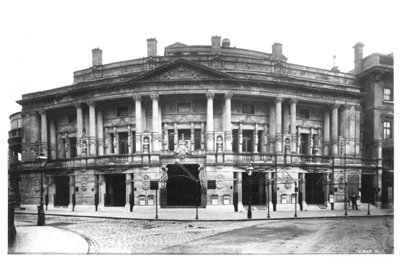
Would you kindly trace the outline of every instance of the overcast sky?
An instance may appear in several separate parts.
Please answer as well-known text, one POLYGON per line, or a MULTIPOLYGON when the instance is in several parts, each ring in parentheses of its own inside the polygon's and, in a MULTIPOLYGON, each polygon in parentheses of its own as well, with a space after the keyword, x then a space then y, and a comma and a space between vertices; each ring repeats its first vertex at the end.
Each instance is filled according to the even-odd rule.
POLYGON ((270 53, 272 44, 277 41, 283 44, 283 52, 290 63, 328 69, 333 65, 332 57, 336 54, 336 64, 342 72, 349 72, 353 67, 353 45, 358 42, 364 42, 364 57, 374 52, 386 54, 395 51, 399 28, 395 26, 399 15, 399 9, 395 4, 396 0, 356 0, 314 1, 296 0, 252 1, 218 0, 184 1, 172 0, 158 1, 99 1, 70 0, 66 1, 42 1, 38 0, 22 1, 0 1, 0 34, 1 99, 1 120, 2 124, 1 141, 1 159, 6 168, 7 133, 10 127, 9 115, 22 109, 14 102, 20 98, 22 94, 68 85, 73 82, 73 72, 91 66, 91 50, 96 47, 103 49, 103 63, 107 63, 138 58, 146 56, 146 38, 155 37, 158 41, 158 54, 163 55, 164 47, 178 41, 190 45, 211 45, 211 36, 216 35, 231 39, 231 45, 240 48, 256 50, 270 53))

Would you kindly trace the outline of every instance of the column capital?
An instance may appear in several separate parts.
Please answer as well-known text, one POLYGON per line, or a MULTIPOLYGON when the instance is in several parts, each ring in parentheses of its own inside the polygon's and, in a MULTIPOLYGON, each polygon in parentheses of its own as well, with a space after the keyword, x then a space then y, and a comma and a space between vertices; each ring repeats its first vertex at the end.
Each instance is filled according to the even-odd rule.
POLYGON ((42 109, 37 112, 41 115, 46 115, 46 110, 44 109, 42 109))
POLYGON ((342 105, 344 109, 349 110, 351 109, 352 105, 350 104, 345 104, 343 105, 342 105))
POLYGON ((277 103, 281 103, 284 99, 284 97, 280 96, 278 96, 274 98, 274 102, 277 103))
POLYGON ((152 100, 159 100, 159 94, 155 93, 156 94, 151 94, 150 96, 152 100))
POLYGON ((336 103, 332 104, 331 103, 330 108, 331 110, 338 109, 340 106, 340 104, 336 103))
POLYGON ((86 100, 86 104, 91 107, 93 107, 97 104, 92 100, 88 100, 87 102, 86 100))
POLYGON ((295 98, 291 98, 290 101, 291 106, 293 104, 297 104, 299 100, 296 96, 295 98))
POLYGON ((372 72, 368 74, 368 79, 369 77, 370 81, 374 82, 378 82, 382 80, 383 78, 384 72, 382 71, 376 71, 372 72))
POLYGON ((232 99, 233 95, 233 92, 231 91, 228 92, 224 94, 225 99, 232 99))
POLYGON ((131 97, 135 100, 133 101, 140 102, 141 102, 142 97, 141 96, 141 95, 136 94, 131 97))
POLYGON ((207 91, 206 94, 207 99, 213 99, 215 94, 212 92, 207 91))
POLYGON ((80 102, 76 102, 72 105, 74 105, 74 107, 78 108, 82 108, 82 103, 80 102))

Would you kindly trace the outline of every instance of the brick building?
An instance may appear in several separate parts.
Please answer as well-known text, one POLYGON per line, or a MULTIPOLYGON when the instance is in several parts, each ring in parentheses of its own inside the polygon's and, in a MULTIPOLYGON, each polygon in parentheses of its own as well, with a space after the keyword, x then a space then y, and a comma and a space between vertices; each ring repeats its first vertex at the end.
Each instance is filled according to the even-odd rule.
POLYGON ((102 64, 102 49, 92 49, 93 67, 74 72, 74 84, 62 87, 23 95, 19 102, 23 111, 11 115, 11 130, 9 134, 9 178, 21 207, 35 207, 39 202, 39 183, 40 171, 35 159, 41 153, 48 157, 45 173, 44 193, 47 207, 65 210, 106 210, 110 207, 119 207, 123 210, 133 210, 137 206, 154 206, 156 197, 155 183, 159 188, 158 196, 161 207, 184 207, 198 205, 209 208, 216 207, 222 210, 243 210, 243 205, 251 203, 262 208, 268 205, 275 210, 291 210, 297 202, 302 210, 326 208, 343 208, 348 196, 355 193, 363 203, 370 202, 378 206, 391 204, 393 190, 393 55, 376 54, 363 58, 361 42, 355 45, 355 69, 349 73, 341 73, 337 67, 327 70, 288 63, 282 51, 282 44, 274 43, 271 53, 267 53, 231 47, 230 40, 214 36, 209 46, 190 46, 178 42, 165 48, 163 56, 158 56, 156 39, 147 39, 147 57, 108 64, 102 64))

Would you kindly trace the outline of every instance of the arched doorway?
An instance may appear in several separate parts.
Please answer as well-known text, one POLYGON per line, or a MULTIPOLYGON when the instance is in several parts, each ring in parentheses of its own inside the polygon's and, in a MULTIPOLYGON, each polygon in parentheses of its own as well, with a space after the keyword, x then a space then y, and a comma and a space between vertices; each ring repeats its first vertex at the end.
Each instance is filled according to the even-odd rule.
POLYGON ((201 194, 201 188, 198 175, 199 173, 199 164, 185 164, 183 165, 171 164, 167 166, 168 170, 168 177, 166 186, 167 206, 170 207, 186 207, 186 206, 190 207, 194 206, 199 205, 200 198, 201 194))

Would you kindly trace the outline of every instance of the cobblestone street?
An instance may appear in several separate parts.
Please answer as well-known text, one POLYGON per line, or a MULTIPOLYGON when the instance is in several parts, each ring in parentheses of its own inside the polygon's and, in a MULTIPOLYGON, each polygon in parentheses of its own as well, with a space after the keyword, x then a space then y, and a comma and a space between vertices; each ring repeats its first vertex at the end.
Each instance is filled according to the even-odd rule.
MULTIPOLYGON (((72 232, 84 238, 88 244, 88 254, 95 254, 187 254, 279 254, 302 254, 306 253, 341 254, 382 254, 393 253, 394 249, 393 240, 393 216, 383 216, 370 218, 366 217, 323 219, 275 220, 267 221, 217 221, 211 222, 133 220, 81 217, 46 216, 46 226, 72 232)), ((37 216, 29 214, 17 214, 15 220, 24 225, 36 226, 37 216)), ((69 247, 66 242, 65 247, 69 247)))
MULTIPOLYGON (((89 244, 89 254, 104 253, 157 253, 162 249, 177 245, 184 244, 191 241, 239 228, 251 226, 255 222, 189 222, 167 221, 131 220, 108 219, 92 218, 66 217, 54 216, 46 216, 46 225, 56 227, 76 233, 84 237, 89 244)), ((15 220, 29 222, 35 224, 37 220, 36 215, 17 215, 15 220)))

